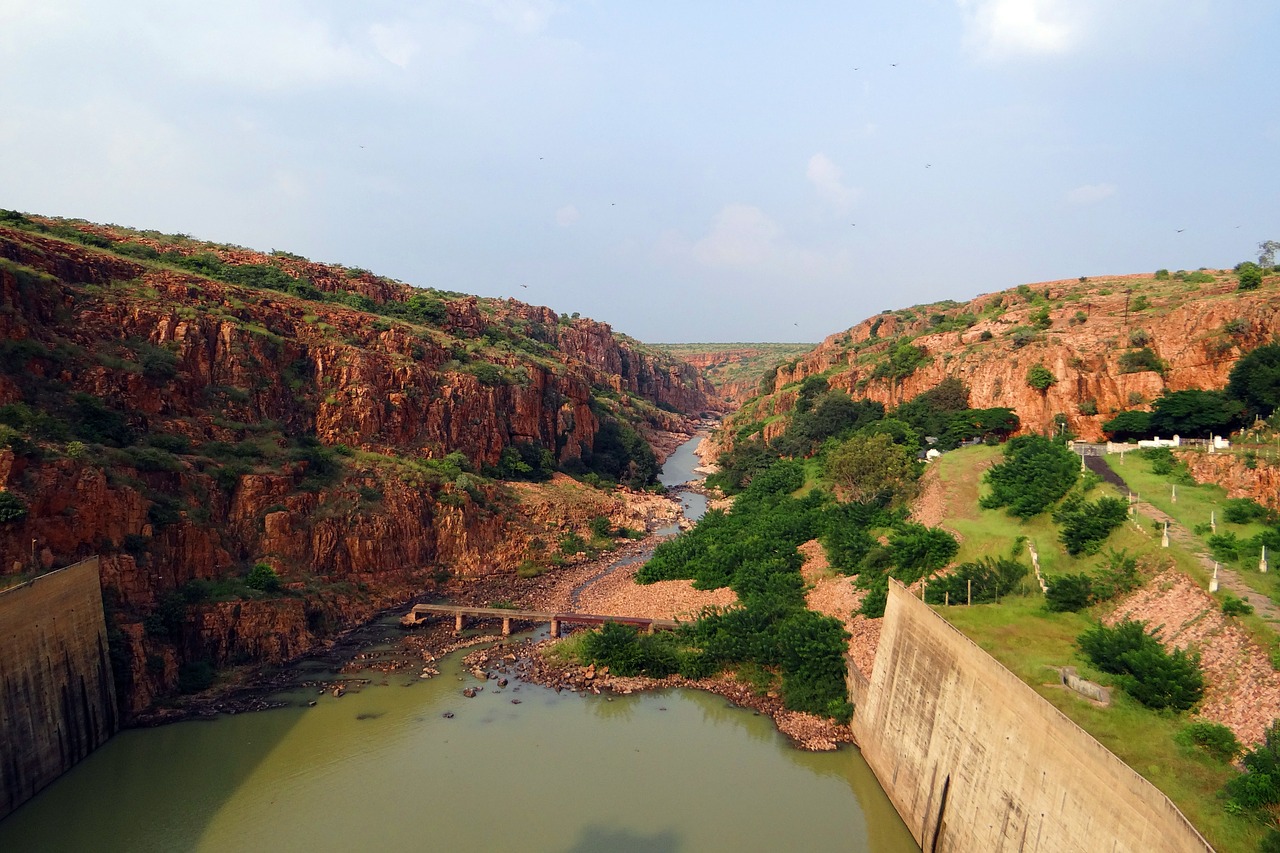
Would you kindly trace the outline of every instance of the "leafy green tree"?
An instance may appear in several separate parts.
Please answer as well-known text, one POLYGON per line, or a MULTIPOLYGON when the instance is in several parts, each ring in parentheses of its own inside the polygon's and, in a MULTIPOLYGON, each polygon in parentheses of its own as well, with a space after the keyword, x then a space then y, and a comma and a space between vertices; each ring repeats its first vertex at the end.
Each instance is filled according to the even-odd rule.
POLYGON ((1280 242, 1270 240, 1258 243, 1258 264, 1265 267, 1270 267, 1274 265, 1277 252, 1280 251, 1280 242))
POLYGON ((971 589, 973 603, 992 603, 1016 589, 1029 570, 1024 564, 1007 557, 983 557, 977 561, 962 564, 945 577, 930 579, 926 591, 926 601, 933 604, 959 604, 968 601, 971 589))
POLYGON ((1225 792, 1230 800, 1246 810, 1260 810, 1280 803, 1280 720, 1276 720, 1265 730, 1263 742, 1244 754, 1242 762, 1248 772, 1227 781, 1225 792))
POLYGON ((1138 410, 1127 410, 1118 413, 1111 419, 1102 423, 1102 429, 1115 441, 1124 441, 1147 438, 1153 434, 1151 422, 1151 413, 1138 410))
POLYGON ((1227 395, 1242 402, 1250 416, 1269 417, 1280 405, 1280 343, 1273 343, 1258 347, 1240 359, 1230 372, 1225 390, 1227 395))
POLYGON ((1008 442, 1005 449, 1005 461, 994 466, 984 475, 991 492, 980 500, 980 506, 991 509, 1007 506, 1009 514, 1021 518, 1029 518, 1040 513, 1059 500, 1074 486, 1079 476, 1079 459, 1062 444, 1040 436, 1029 435, 1016 437, 1008 442))
POLYGON ((20 519, 27 515, 28 510, 26 504, 16 495, 8 491, 0 491, 0 523, 12 522, 20 519))
POLYGON ((825 475, 847 499, 858 501, 886 498, 892 499, 904 497, 910 490, 916 476, 916 465, 910 453, 903 447, 894 443, 888 435, 881 434, 869 436, 855 435, 828 452, 824 466, 825 475))
POLYGON ((801 383, 794 408, 794 412, 802 414, 809 411, 817 397, 828 390, 828 380, 822 376, 808 376, 801 383))
POLYGON ((1200 436, 1209 437, 1215 434, 1226 434, 1239 425, 1243 417, 1244 405, 1221 391, 1188 390, 1173 392, 1166 392, 1154 401, 1150 421, 1151 430, 1160 435, 1200 436))

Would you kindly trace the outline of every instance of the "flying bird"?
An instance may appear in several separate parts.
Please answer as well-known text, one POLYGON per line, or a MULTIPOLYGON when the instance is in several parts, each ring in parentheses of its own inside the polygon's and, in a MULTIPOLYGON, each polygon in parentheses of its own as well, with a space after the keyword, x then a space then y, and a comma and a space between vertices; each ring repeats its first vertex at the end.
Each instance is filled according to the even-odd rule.
POLYGON ((527 288, 529 286, 526 284, 521 284, 520 286, 523 288, 527 288))
POLYGON ((925 168, 931 168, 931 164, 926 164, 925 168))
POLYGON ((1182 232, 1186 229, 1176 229, 1176 233, 1184 233, 1182 232))

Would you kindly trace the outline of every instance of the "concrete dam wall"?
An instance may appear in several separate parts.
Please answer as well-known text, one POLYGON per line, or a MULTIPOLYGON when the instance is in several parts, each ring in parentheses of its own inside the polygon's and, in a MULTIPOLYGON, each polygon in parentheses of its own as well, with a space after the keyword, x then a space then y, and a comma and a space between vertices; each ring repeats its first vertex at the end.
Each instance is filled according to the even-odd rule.
POLYGON ((109 659, 98 562, 95 557, 0 593, 0 819, 8 814, 108 739, 117 729, 116 698, 109 659))
POLYGON ((1152 851, 1210 851, 1210 846, 1167 797, 898 583, 892 581, 880 640, 870 683, 853 685, 857 703, 852 725, 864 756, 925 853, 968 851, 1025 851, 1029 853, 1152 851))

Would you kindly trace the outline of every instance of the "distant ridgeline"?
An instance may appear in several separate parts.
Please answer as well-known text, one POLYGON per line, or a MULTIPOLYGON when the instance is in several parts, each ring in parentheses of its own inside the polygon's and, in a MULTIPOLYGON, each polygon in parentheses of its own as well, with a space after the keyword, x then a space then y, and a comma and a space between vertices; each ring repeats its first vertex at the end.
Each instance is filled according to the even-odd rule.
POLYGON ((200 690, 217 669, 238 662, 277 661, 301 654, 320 638, 458 574, 544 570, 557 560, 561 521, 583 536, 592 516, 611 516, 623 506, 610 486, 651 487, 659 467, 650 440, 689 429, 695 417, 724 408, 714 389, 695 368, 613 331, 605 324, 522 303, 410 286, 361 270, 176 236, 0 211, 0 574, 43 569, 99 553, 122 710, 134 714, 178 690, 200 690), (563 519, 540 517, 521 496, 541 488, 578 508, 563 519))

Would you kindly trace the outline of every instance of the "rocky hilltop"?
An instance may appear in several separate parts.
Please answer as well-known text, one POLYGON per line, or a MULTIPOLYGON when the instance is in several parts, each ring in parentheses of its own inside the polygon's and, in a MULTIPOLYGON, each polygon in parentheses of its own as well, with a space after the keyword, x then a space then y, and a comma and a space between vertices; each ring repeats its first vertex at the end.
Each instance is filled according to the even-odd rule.
POLYGON ((0 483, 0 580, 11 581, 99 553, 112 633, 112 654, 127 710, 135 712, 231 663, 288 660, 344 627, 451 578, 541 568, 554 559, 557 537, 600 516, 635 523, 619 493, 590 488, 551 470, 557 468, 598 478, 641 481, 653 458, 643 440, 689 430, 693 417, 722 408, 715 391, 692 367, 613 332, 607 324, 564 316, 543 307, 416 288, 359 270, 148 232, 4 213, 0 218, 0 483))
POLYGON ((894 406, 936 386, 943 378, 954 377, 967 384, 973 408, 1009 407, 1016 411, 1025 430, 1044 432, 1063 417, 1069 429, 1085 439, 1102 438, 1101 424, 1120 410, 1141 408, 1165 391, 1222 388, 1236 359, 1280 333, 1280 276, 1267 276, 1259 290, 1242 292, 1232 271, 1199 270, 1045 282, 981 296, 965 303, 944 302, 881 313, 827 339, 793 364, 780 365, 767 393, 748 404, 735 418, 736 430, 726 431, 727 437, 759 431, 769 440, 783 432, 801 381, 810 376, 826 377, 829 387, 894 406), (1028 370, 1040 364, 1052 374, 1053 383, 1042 391, 1028 384, 1028 370))

